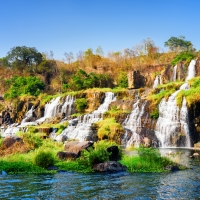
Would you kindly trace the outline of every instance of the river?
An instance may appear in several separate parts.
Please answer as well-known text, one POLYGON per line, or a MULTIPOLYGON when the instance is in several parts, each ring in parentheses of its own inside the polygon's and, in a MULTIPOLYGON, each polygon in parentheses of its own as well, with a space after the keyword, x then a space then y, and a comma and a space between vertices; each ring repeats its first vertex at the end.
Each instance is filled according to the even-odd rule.
MULTIPOLYGON (((6 200, 8 199, 12 200, 23 199, 32 200, 30 199, 45 200, 58 200, 62 199, 69 200, 85 200, 89 199, 94 200, 122 199, 125 200, 134 199, 138 200, 163 199, 175 200, 179 199, 183 200, 200 199, 200 161, 197 159, 193 159, 188 157, 194 153, 194 150, 182 149, 172 149, 172 151, 183 152, 174 158, 191 169, 176 172, 158 173, 132 173, 124 172, 111 174, 111 173, 104 174, 100 173, 94 173, 86 174, 70 172, 62 172, 52 175, 53 174, 43 175, 14 175, 0 176, 0 199, 6 200)), ((171 149, 162 149, 161 151, 162 155, 171 149)))

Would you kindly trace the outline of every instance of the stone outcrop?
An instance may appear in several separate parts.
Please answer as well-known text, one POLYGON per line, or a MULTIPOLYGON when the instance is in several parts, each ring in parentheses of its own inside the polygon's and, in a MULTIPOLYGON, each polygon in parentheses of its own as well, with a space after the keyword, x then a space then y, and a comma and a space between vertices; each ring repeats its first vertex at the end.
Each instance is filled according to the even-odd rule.
POLYGON ((131 89, 136 89, 140 88, 145 87, 146 79, 140 72, 141 71, 135 70, 128 73, 128 88, 131 89))
POLYGON ((11 147, 14 143, 19 142, 21 142, 21 138, 12 136, 7 136, 3 141, 2 146, 3 148, 7 148, 11 147))
POLYGON ((126 171, 126 166, 124 166, 118 162, 114 161, 107 161, 109 162, 100 163, 93 166, 93 170, 96 172, 115 172, 126 171))
POLYGON ((89 147, 93 146, 93 142, 91 141, 77 142, 79 141, 73 141, 65 143, 64 150, 66 152, 75 153, 73 154, 79 155, 81 154, 81 150, 82 151, 89 148, 89 147))
POLYGON ((63 152, 61 151, 57 153, 57 157, 61 159, 62 160, 76 160, 74 159, 78 158, 78 154, 77 154, 70 152, 63 152))

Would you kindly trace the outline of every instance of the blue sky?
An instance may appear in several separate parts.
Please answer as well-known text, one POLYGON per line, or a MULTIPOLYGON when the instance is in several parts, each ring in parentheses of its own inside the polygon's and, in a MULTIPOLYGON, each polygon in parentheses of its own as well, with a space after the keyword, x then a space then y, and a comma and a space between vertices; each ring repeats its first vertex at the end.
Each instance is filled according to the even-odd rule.
POLYGON ((36 47, 39 52, 43 52, 53 50, 55 59, 60 59, 64 58, 64 52, 68 52, 72 51, 75 55, 80 50, 84 51, 90 47, 95 51, 98 46, 101 46, 105 54, 111 51, 121 51, 126 48, 131 48, 137 44, 141 43, 145 38, 150 38, 154 41, 156 45, 164 49, 164 42, 168 40, 171 36, 177 37, 181 35, 185 36, 187 40, 191 41, 196 49, 200 50, 200 39, 199 14, 200 0, 0 0, 0 57, 6 56, 7 52, 14 46, 20 46, 24 45, 28 47, 36 47))

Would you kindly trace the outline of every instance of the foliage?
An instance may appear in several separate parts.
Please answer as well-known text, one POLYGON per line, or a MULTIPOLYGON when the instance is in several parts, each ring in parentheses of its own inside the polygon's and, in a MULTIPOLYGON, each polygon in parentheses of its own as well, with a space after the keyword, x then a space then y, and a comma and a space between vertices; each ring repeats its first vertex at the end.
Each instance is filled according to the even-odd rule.
POLYGON ((116 120, 119 118, 124 116, 130 113, 130 110, 122 110, 118 108, 116 107, 118 106, 111 106, 111 109, 105 112, 103 117, 105 118, 103 119, 108 118, 114 118, 116 120))
POLYGON ((174 65, 175 65, 181 61, 186 61, 184 62, 189 63, 193 58, 194 60, 194 56, 195 57, 193 53, 189 52, 182 52, 177 55, 175 57, 172 61, 171 64, 174 65))
POLYGON ((190 89, 186 90, 182 90, 177 94, 176 98, 176 102, 179 107, 181 107, 182 106, 182 102, 184 97, 186 98, 187 106, 190 107, 192 107, 190 106, 197 102, 200 102, 200 77, 197 77, 190 79, 188 82, 190 86, 190 89))
POLYGON ((72 76, 72 78, 69 83, 68 86, 70 89, 75 90, 80 90, 89 88, 100 87, 104 87, 109 84, 107 83, 111 80, 110 79, 107 75, 103 74, 96 74, 92 72, 88 74, 83 70, 81 69, 80 68, 76 74, 72 76))
POLYGON ((122 160, 120 161, 123 165, 127 166, 127 171, 132 172, 162 172, 166 170, 164 168, 169 165, 174 164, 168 159, 164 157, 162 157, 157 149, 140 147, 138 150, 138 155, 130 156, 124 156, 122 160))
MULTIPOLYGON (((109 161, 109 157, 111 153, 110 154, 107 150, 107 148, 114 145, 118 145, 114 142, 110 142, 106 140, 102 140, 104 141, 101 141, 94 143, 94 148, 90 148, 87 150, 85 150, 83 151, 79 160, 79 163, 83 164, 89 167, 91 167, 96 164, 104 162, 109 161)), ((122 151, 120 147, 118 146, 120 152, 119 159, 120 159, 122 155, 122 151)))
POLYGON ((179 36, 181 37, 172 37, 167 41, 163 44, 165 44, 165 46, 169 47, 170 50, 173 51, 177 50, 178 48, 183 51, 189 51, 193 50, 193 43, 192 45, 191 41, 189 41, 185 40, 185 37, 183 36, 179 36))
POLYGON ((87 107, 87 99, 83 98, 79 98, 81 99, 76 99, 75 104, 76 109, 78 112, 83 113, 84 111, 87 107))
POLYGON ((42 146, 43 141, 40 137, 40 136, 34 133, 30 132, 26 132, 26 133, 21 134, 21 136, 24 142, 29 145, 29 147, 34 149, 36 148, 40 148, 38 147, 42 146))
POLYGON ((121 72, 120 72, 117 78, 117 86, 123 88, 127 88, 128 86, 128 80, 127 73, 123 71, 121 72))
POLYGON ((15 76, 12 78, 7 80, 6 82, 9 87, 8 91, 5 93, 4 97, 7 99, 13 99, 20 96, 21 95, 29 95, 38 96, 45 87, 45 84, 38 78, 33 76, 32 78, 31 76, 25 77, 21 77, 15 76))
POLYGON ((23 70, 27 68, 31 68, 37 65, 42 62, 42 55, 40 52, 39 53, 35 47, 17 46, 15 47, 14 47, 7 53, 7 57, 6 57, 11 64, 12 67, 23 71, 23 70))
POLYGON ((97 132, 98 138, 102 140, 103 139, 108 139, 113 141, 120 142, 121 134, 123 134, 124 131, 122 125, 116 122, 117 121, 113 118, 107 118, 105 119, 100 121, 96 123, 98 127, 98 131, 97 132))
POLYGON ((34 163, 38 166, 43 168, 47 168, 49 166, 53 166, 55 162, 55 160, 54 155, 53 155, 51 150, 50 149, 48 150, 49 149, 40 148, 37 152, 34 158, 34 163))
POLYGON ((157 107, 156 106, 156 110, 155 108, 150 114, 150 117, 154 119, 158 119, 159 117, 159 111, 157 107))

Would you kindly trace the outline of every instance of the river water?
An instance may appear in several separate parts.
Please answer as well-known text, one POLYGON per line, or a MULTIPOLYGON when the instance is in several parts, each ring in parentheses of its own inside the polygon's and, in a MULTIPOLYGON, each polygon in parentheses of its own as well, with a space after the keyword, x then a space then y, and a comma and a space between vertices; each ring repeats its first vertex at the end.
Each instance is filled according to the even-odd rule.
MULTIPOLYGON (((113 199, 121 199, 125 200, 134 199, 138 200, 159 199, 164 199, 175 200, 180 199, 193 200, 200 199, 200 161, 197 159, 188 158, 195 152, 193 150, 181 149, 172 149, 172 151, 178 151, 183 153, 173 158, 178 161, 191 168, 190 169, 176 172, 158 173, 130 173, 126 172, 109 174, 95 173, 87 174, 68 172, 63 172, 52 175, 14 175, 0 176, 0 199, 10 199, 14 200, 18 199, 57 200, 63 199, 67 200, 92 199, 90 200, 113 199)), ((161 150, 163 155, 164 154, 171 149, 161 150)))

